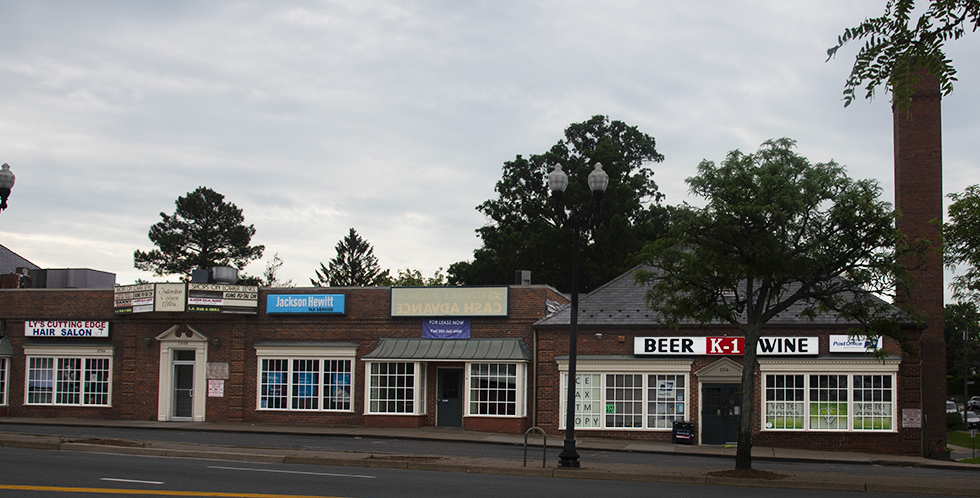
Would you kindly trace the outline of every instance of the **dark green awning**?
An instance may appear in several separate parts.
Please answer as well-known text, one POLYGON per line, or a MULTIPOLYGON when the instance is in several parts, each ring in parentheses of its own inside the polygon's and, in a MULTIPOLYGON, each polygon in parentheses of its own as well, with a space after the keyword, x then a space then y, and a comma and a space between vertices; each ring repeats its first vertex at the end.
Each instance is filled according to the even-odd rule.
POLYGON ((380 340, 379 344, 375 350, 363 356, 363 360, 416 360, 439 361, 489 361, 512 362, 529 362, 532 357, 523 339, 515 338, 481 339, 460 339, 450 340, 417 338, 407 339, 384 338, 380 340))

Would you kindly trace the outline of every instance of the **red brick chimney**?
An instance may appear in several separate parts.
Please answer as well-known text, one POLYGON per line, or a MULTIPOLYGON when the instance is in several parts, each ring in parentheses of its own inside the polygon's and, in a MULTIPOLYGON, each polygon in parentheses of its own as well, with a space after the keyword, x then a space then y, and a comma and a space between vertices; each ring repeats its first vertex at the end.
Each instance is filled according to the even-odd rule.
MULTIPOLYGON (((908 108, 893 103, 894 150, 895 170, 895 204, 901 215, 896 226, 912 241, 926 239, 936 248, 939 243, 939 227, 936 221, 942 219, 943 212, 941 116, 941 96, 938 78, 921 72, 908 108)), ((922 442, 923 456, 944 459, 949 457, 945 447, 946 422, 945 409, 946 385, 945 369, 946 364, 943 311, 944 299, 943 266, 940 253, 930 250, 923 263, 913 268, 914 286, 898 298, 925 316, 926 326, 922 333, 920 354, 922 426, 922 442)))

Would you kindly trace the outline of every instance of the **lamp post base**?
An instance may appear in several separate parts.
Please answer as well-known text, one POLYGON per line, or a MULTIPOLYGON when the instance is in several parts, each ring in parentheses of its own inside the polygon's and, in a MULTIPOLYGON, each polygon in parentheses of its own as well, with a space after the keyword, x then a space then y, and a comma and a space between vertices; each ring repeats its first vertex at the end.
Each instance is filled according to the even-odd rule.
POLYGON ((559 456, 558 466, 564 468, 580 468, 579 455, 576 449, 574 439, 570 440, 566 439, 564 442, 563 449, 559 456))

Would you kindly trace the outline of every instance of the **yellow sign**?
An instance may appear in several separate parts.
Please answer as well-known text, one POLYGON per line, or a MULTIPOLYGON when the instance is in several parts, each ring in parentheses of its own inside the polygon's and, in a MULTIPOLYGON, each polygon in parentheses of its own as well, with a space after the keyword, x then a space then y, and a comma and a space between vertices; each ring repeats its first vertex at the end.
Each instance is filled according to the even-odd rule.
POLYGON ((391 316, 398 317, 419 316, 423 317, 452 316, 477 317, 486 316, 508 316, 508 287, 444 287, 402 288, 396 287, 391 289, 391 316))

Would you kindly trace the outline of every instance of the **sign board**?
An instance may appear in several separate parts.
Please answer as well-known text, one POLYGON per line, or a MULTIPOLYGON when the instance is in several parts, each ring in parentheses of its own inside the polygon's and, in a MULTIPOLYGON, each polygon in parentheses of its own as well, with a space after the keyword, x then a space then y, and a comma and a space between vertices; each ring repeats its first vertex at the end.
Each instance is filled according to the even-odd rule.
POLYGON ((105 321, 52 321, 34 320, 36 321, 25 321, 25 337, 95 337, 104 338, 109 336, 108 330, 109 326, 109 322, 105 321))
POLYGON ((395 287, 391 289, 391 317, 434 317, 449 316, 472 317, 507 317, 509 312, 509 287, 429 287, 407 288, 395 287))
POLYGON ((208 397, 224 397, 224 387, 225 381, 218 379, 208 379, 208 397))
POLYGON ((922 428, 922 409, 903 409, 902 414, 902 428, 922 428))
MULTIPOLYGON (((744 337, 635 337, 634 342, 634 355, 726 355, 739 356, 744 355, 744 337)), ((819 337, 776 337, 768 336, 760 338, 756 351, 758 355, 817 355, 819 351, 819 337)))
POLYGON ((438 319, 427 319, 423 321, 423 330, 422 337, 432 339, 466 339, 470 338, 470 319, 466 318, 442 318, 438 319))
POLYGON ((186 284, 182 283, 161 283, 155 285, 155 296, 154 311, 161 312, 184 312, 186 300, 186 284))
POLYGON ((852 336, 846 335, 829 335, 830 342, 829 347, 829 352, 843 352, 864 353, 874 349, 881 349, 883 346, 883 339, 879 336, 876 341, 861 335, 852 336))
POLYGON ((258 307, 258 287, 220 284, 191 283, 187 285, 187 311, 197 312, 226 313, 256 314, 258 307))
POLYGON ((138 284, 134 285, 118 286, 114 288, 114 312, 118 314, 150 312, 154 310, 155 284, 138 284))
POLYGON ((292 313, 313 314, 345 314, 345 296, 341 294, 267 294, 266 314, 292 313))

